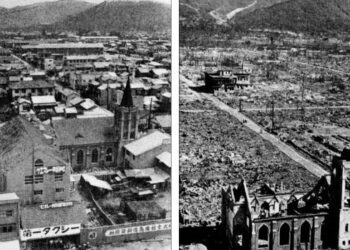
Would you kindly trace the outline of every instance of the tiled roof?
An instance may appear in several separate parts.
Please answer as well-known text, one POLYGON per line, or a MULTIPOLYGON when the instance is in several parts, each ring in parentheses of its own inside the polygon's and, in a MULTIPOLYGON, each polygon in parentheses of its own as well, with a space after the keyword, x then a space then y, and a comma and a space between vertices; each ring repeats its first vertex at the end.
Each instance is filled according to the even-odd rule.
POLYGON ((103 44, 99 43, 46 43, 48 44, 29 45, 25 45, 21 47, 24 49, 50 49, 55 48, 60 49, 60 48, 64 49, 71 48, 102 48, 104 47, 103 44))
POLYGON ((136 156, 148 151, 154 148, 161 146, 164 142, 164 140, 170 140, 170 135, 163 133, 159 131, 153 131, 155 132, 149 134, 134 141, 124 146, 131 153, 136 156))
POLYGON ((39 81, 28 81, 12 82, 9 84, 9 88, 12 89, 25 89, 42 88, 54 88, 54 84, 52 83, 47 82, 42 80, 37 80, 39 81))
POLYGON ((96 144, 108 142, 116 142, 115 133, 113 128, 114 122, 114 117, 105 117, 101 118, 97 118, 75 119, 69 119, 53 120, 53 126, 55 130, 59 145, 62 146, 80 145, 91 144, 96 144))

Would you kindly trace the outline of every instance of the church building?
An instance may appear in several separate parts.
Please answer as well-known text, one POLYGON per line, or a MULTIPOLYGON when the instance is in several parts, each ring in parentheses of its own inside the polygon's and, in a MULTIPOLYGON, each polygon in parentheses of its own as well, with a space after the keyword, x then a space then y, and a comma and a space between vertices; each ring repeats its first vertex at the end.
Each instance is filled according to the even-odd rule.
POLYGON ((52 121, 52 125, 55 131, 57 139, 57 143, 60 150, 65 152, 68 156, 74 171, 79 171, 89 169, 108 167, 116 167, 121 166, 123 159, 123 155, 122 150, 124 145, 138 138, 139 136, 138 128, 140 119, 140 114, 138 109, 133 103, 133 99, 131 93, 130 78, 126 86, 120 105, 116 107, 115 113, 115 117, 107 117, 64 119, 52 121))
POLYGON ((350 162, 340 158, 334 158, 330 174, 322 176, 313 189, 305 193, 297 193, 287 190, 281 185, 277 187, 266 185, 254 191, 248 189, 244 180, 234 186, 222 190, 222 226, 225 232, 228 249, 262 249, 266 250, 277 249, 350 249, 350 162))

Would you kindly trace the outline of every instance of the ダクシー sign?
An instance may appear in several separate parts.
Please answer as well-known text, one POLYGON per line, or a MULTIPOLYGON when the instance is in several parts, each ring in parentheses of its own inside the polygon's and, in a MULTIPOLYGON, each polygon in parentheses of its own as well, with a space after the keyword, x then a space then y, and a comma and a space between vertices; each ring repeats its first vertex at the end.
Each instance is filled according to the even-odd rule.
POLYGON ((50 238, 64 236, 80 234, 81 229, 81 225, 79 224, 71 224, 69 225, 63 225, 55 226, 40 228, 30 229, 26 229, 20 230, 20 237, 21 241, 24 241, 37 239, 50 238))

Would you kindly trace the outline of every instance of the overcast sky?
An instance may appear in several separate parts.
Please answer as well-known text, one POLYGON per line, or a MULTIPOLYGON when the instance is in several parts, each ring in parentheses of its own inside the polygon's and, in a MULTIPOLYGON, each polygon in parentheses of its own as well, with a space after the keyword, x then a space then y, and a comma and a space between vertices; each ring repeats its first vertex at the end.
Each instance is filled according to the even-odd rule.
MULTIPOLYGON (((9 8, 21 5, 27 5, 40 2, 56 1, 58 0, 0 0, 0 6, 6 7, 9 8)), ((105 0, 85 0, 85 1, 98 4, 99 3, 103 2, 105 0)), ((154 1, 167 3, 171 4, 171 0, 151 0, 154 1)))

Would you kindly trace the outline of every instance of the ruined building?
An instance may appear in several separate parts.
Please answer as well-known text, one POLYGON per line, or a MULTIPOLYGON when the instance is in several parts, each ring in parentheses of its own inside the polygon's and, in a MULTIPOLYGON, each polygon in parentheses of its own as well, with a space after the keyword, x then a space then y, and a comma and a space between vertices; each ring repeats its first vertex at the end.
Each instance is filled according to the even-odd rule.
POLYGON ((277 186, 265 185, 250 193, 244 180, 238 184, 222 190, 222 223, 225 230, 225 235, 229 249, 344 249, 350 249, 350 162, 340 158, 334 158, 330 173, 321 177, 315 187, 309 193, 296 193, 285 189, 283 185, 277 186))

